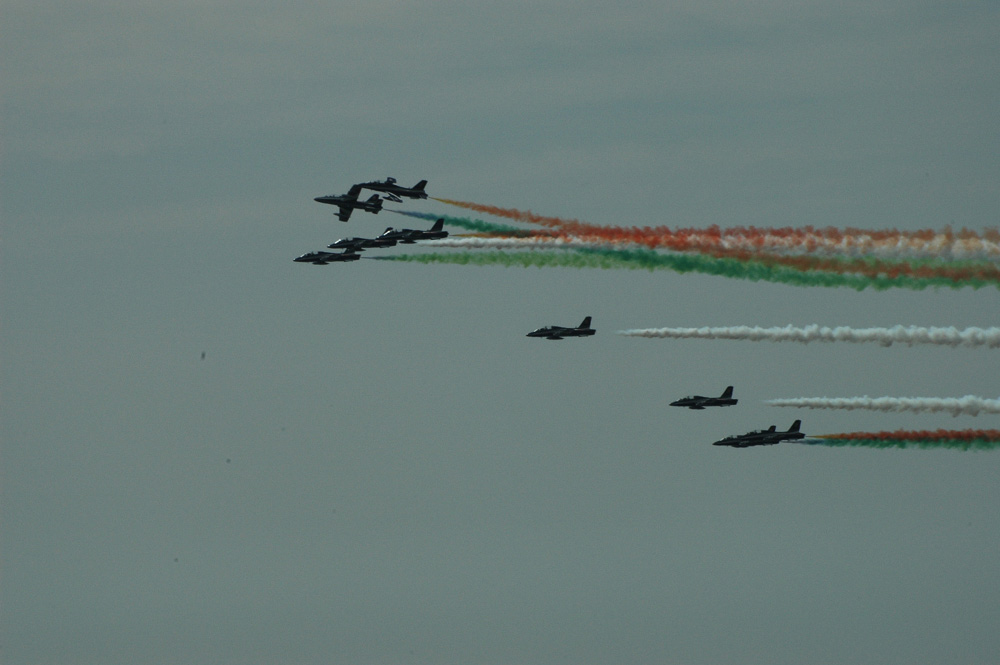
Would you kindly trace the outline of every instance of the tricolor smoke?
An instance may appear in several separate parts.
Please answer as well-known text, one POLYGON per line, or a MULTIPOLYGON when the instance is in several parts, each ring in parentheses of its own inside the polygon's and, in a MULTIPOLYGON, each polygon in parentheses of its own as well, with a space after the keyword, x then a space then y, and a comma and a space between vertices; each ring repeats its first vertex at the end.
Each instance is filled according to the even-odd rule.
MULTIPOLYGON (((539 258, 521 255, 454 258, 422 256, 418 261, 484 265, 488 264, 617 268, 666 269, 681 272, 698 272, 740 279, 769 281, 798 286, 819 286, 867 289, 948 287, 954 288, 994 286, 1000 288, 1000 267, 992 261, 1000 259, 1000 250, 991 254, 982 243, 992 243, 994 232, 987 232, 988 241, 972 233, 875 231, 823 229, 688 229, 604 227, 556 217, 543 216, 527 211, 445 199, 436 199, 449 204, 544 226, 550 230, 526 230, 458 217, 444 217, 447 224, 485 235, 486 239, 434 242, 436 246, 472 250, 481 249, 530 250, 575 249, 604 256, 539 258), (979 243, 978 261, 955 261, 957 242, 966 249, 963 257, 971 256, 971 244, 979 243), (812 255, 825 247, 829 256, 812 255), (923 245, 919 253, 912 252, 915 243, 923 245), (655 250, 672 250, 666 254, 655 250)), ((435 214, 393 211, 423 219, 437 219, 435 214)), ((391 257, 395 260, 412 260, 407 257, 391 257)))
POLYGON ((966 450, 992 450, 1000 448, 1000 430, 953 430, 911 431, 899 430, 890 432, 864 432, 833 434, 812 437, 796 442, 801 444, 843 447, 900 448, 916 447, 923 448, 944 448, 966 450))
MULTIPOLYGON (((937 280, 941 283, 951 281, 963 286, 1000 285, 1000 266, 985 262, 947 262, 939 260, 901 261, 889 261, 871 258, 859 258, 800 256, 769 254, 758 251, 710 248, 702 252, 713 258, 743 261, 755 261, 768 266, 792 268, 799 271, 856 275, 874 279, 885 277, 893 278, 902 277, 937 280)), ((505 242, 488 242, 456 244, 446 242, 434 244, 440 246, 474 248, 537 249, 545 247, 545 241, 550 242, 548 246, 565 248, 570 245, 594 249, 625 250, 645 249, 642 245, 623 241, 614 241, 591 235, 577 236, 563 233, 555 234, 549 231, 520 230, 475 220, 444 216, 446 223, 493 236, 508 238, 505 242), (525 243, 510 242, 509 238, 525 238, 525 243)), ((436 217, 431 214, 396 211, 402 214, 428 219, 436 217)))
POLYGON ((780 407, 791 407, 815 409, 867 410, 890 412, 912 411, 917 412, 946 412, 954 416, 965 415, 976 416, 981 413, 994 414, 1000 413, 1000 400, 993 400, 969 395, 961 398, 932 398, 912 397, 908 398, 888 397, 871 398, 867 396, 848 398, 801 398, 768 400, 764 404, 780 407))
POLYGON ((598 225, 552 216, 543 216, 527 211, 448 199, 435 199, 448 204, 523 222, 538 224, 587 240, 641 245, 653 249, 671 249, 677 251, 707 252, 717 250, 783 253, 823 253, 850 257, 913 258, 931 258, 1000 261, 1000 230, 988 229, 981 235, 966 229, 955 232, 948 228, 940 231, 926 230, 917 231, 846 229, 805 227, 801 228, 711 227, 704 229, 673 229, 669 227, 623 227, 598 225))
POLYGON ((796 327, 790 325, 783 327, 756 327, 746 326, 724 327, 636 329, 619 331, 621 335, 652 338, 709 339, 722 339, 800 343, 821 342, 876 343, 887 346, 897 343, 910 345, 923 344, 970 347, 985 346, 992 348, 1000 348, 1000 327, 984 328, 973 327, 962 330, 952 327, 940 327, 896 326, 885 328, 853 328, 844 326, 830 327, 815 325, 796 327))

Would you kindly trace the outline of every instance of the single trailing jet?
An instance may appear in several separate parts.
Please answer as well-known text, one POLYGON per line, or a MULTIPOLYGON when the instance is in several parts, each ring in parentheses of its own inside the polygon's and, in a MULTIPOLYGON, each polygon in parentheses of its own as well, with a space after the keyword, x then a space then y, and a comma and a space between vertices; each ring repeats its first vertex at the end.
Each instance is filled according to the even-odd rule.
POLYGON ((429 230, 409 229, 402 229, 396 230, 389 228, 384 234, 388 239, 392 239, 404 244, 413 244, 419 240, 441 239, 449 235, 448 231, 443 230, 444 218, 439 218, 432 226, 429 230))
POLYGON ((334 195, 321 196, 314 199, 317 202, 338 206, 338 219, 343 222, 348 221, 354 209, 360 209, 377 214, 382 208, 383 202, 377 193, 368 199, 363 201, 358 198, 361 189, 357 184, 351 188, 347 194, 338 196, 334 195))
POLYGON ((427 180, 420 180, 413 188, 408 188, 398 185, 395 178, 387 177, 385 181, 375 181, 357 184, 354 187, 367 189, 382 192, 385 198, 397 203, 403 200, 399 197, 404 197, 416 199, 424 199, 429 198, 424 190, 427 180))
POLYGON ((390 226, 384 233, 375 238, 366 238, 356 237, 339 239, 327 246, 328 248, 350 250, 359 252, 371 248, 379 248, 396 246, 397 240, 385 235, 393 231, 390 226))
POLYGON ((572 327, 550 326, 537 329, 527 334, 528 337, 539 337, 551 340, 560 340, 566 337, 593 336, 597 331, 590 327, 592 316, 586 316, 580 325, 574 328, 572 327))
POLYGON ((800 430, 801 421, 796 419, 788 430, 782 432, 776 431, 775 425, 764 431, 758 430, 742 435, 734 435, 715 442, 711 445, 742 448, 763 445, 773 445, 783 441, 801 439, 806 437, 800 430))
POLYGON ((682 399, 670 403, 670 406, 685 407, 695 410, 702 410, 706 407, 711 406, 727 406, 737 404, 738 400, 732 397, 733 391, 733 386, 728 386, 724 391, 720 397, 707 397, 698 395, 692 396, 688 396, 682 399))
POLYGON ((321 251, 311 252, 302 255, 294 259, 295 262, 310 263, 317 265, 326 265, 332 262, 355 261, 361 258, 353 249, 348 249, 341 253, 336 253, 321 251))

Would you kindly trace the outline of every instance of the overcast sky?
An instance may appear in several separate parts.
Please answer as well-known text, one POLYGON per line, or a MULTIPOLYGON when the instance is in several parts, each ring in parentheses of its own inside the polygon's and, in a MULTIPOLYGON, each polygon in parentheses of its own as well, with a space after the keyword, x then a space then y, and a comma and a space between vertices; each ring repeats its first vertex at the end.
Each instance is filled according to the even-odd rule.
POLYGON ((672 663, 690 665, 724 663, 995 663, 1000 653, 1000 453, 826 448, 788 444, 743 450, 712 447, 718 438, 800 418, 807 433, 949 428, 999 428, 996 417, 771 409, 767 399, 822 396, 997 396, 997 350, 628 338, 613 334, 627 328, 716 325, 1000 326, 997 288, 861 291, 786 286, 670 272, 482 267, 363 261, 315 267, 290 260, 340 238, 424 223, 388 210, 466 215, 438 201, 409 201, 341 223, 312 197, 344 193, 354 182, 394 176, 407 186, 427 178, 429 194, 614 225, 827 226, 884 229, 997 228, 1000 205, 1000 10, 993 2, 498 2, 94 2, 72 5, 9 0, 4 11, 2 210, 2 504, 0 508, 0 660, 6 665, 220 663, 672 663), (554 343, 523 336, 543 324, 573 325, 591 314, 597 336, 554 343), (666 406, 687 393, 716 394, 732 383, 738 406, 697 412, 666 406))

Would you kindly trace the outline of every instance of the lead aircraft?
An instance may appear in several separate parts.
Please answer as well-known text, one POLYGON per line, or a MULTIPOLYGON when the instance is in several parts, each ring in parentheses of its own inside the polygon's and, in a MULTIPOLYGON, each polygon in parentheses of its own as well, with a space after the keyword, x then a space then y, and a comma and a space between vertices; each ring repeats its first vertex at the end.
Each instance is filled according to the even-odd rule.
POLYGON ((707 397, 698 395, 686 397, 670 403, 670 406, 685 407, 695 410, 701 410, 708 406, 727 406, 737 404, 738 400, 732 397, 733 391, 733 386, 728 386, 724 391, 720 397, 707 397))

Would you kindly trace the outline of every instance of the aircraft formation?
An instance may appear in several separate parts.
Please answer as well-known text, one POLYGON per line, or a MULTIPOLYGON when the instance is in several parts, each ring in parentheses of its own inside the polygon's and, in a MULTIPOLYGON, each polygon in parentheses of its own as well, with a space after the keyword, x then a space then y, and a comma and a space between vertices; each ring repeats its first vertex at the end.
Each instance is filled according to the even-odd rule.
MULTIPOLYGON (((310 252, 295 258, 295 262, 316 265, 327 265, 331 263, 358 261, 365 250, 389 248, 401 244, 413 244, 419 240, 445 239, 449 233, 443 229, 444 218, 439 218, 428 230, 386 228, 383 233, 373 238, 359 237, 341 238, 329 244, 326 250, 310 252)), ((316 202, 337 206, 337 218, 346 223, 356 209, 377 215, 383 208, 383 201, 402 202, 403 198, 427 199, 426 180, 421 180, 412 187, 400 186, 394 178, 388 177, 383 181, 369 181, 352 185, 346 194, 315 197, 316 202), (361 192, 366 189, 377 192, 367 199, 361 199, 361 192)), ((756 430, 740 435, 735 435, 716 441, 711 445, 741 448, 776 444, 782 441, 800 439, 805 437, 799 430, 802 421, 796 420, 787 431, 779 432, 774 425, 765 430, 756 430)), ((570 337, 586 337, 596 335, 596 330, 591 326, 592 317, 587 315, 578 326, 549 325, 529 332, 525 336, 550 340, 560 340, 570 337)), ((717 397, 694 395, 671 402, 670 406, 699 410, 714 406, 735 406, 738 401, 733 395, 733 386, 729 386, 717 397)))
MULTIPOLYGON (((756 430, 739 435, 731 435, 715 442, 711 445, 743 448, 766 445, 774 445, 783 441, 803 439, 805 435, 800 431, 801 421, 796 419, 787 431, 777 431, 775 424, 764 430, 756 430)), ((553 325, 539 328, 526 334, 526 336, 551 340, 559 340, 569 337, 580 337, 596 335, 596 330, 591 327, 592 317, 587 315, 578 327, 567 327, 553 325)), ((688 396, 670 403, 670 406, 682 407, 694 410, 703 410, 707 407, 714 406, 720 407, 737 405, 739 399, 733 398, 734 386, 727 386, 719 397, 696 395, 688 396)))
MULTIPOLYGON (((295 258, 294 262, 326 265, 330 263, 355 261, 361 258, 358 253, 368 249, 392 247, 398 243, 413 244, 419 240, 427 240, 445 238, 450 234, 443 229, 444 219, 440 217, 429 230, 387 227, 382 234, 374 238, 353 237, 339 239, 328 245, 328 249, 342 250, 341 252, 319 251, 310 252, 295 258)), ((347 223, 355 209, 377 214, 383 209, 383 201, 402 202, 403 198, 420 199, 428 198, 425 188, 427 181, 422 179, 412 187, 399 186, 395 178, 387 177, 385 181, 370 181, 352 185, 346 194, 321 196, 313 199, 317 202, 338 207, 337 218, 347 223), (384 197, 377 193, 364 200, 359 197, 364 189, 380 192, 384 197)))

